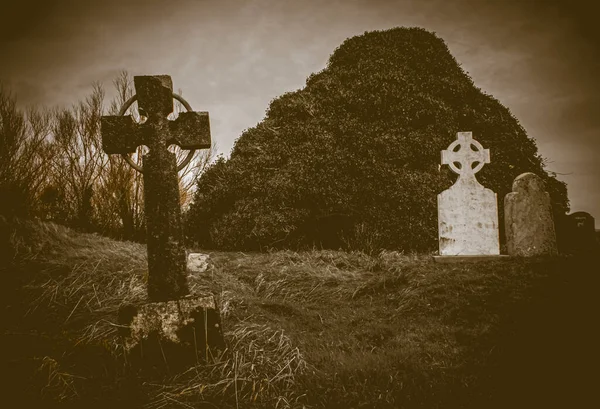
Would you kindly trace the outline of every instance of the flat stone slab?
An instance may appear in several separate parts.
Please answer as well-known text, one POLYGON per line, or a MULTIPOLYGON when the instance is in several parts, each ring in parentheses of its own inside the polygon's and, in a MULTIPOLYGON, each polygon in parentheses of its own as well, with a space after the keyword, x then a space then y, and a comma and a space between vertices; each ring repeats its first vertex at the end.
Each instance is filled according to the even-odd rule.
POLYGON ((198 253, 189 253, 187 257, 187 265, 188 273, 201 273, 205 272, 208 268, 208 264, 209 256, 208 254, 198 253))
POLYGON ((440 263, 462 263, 483 262, 490 261, 507 260, 511 258, 507 255, 464 255, 462 256, 433 256, 435 262, 440 263))

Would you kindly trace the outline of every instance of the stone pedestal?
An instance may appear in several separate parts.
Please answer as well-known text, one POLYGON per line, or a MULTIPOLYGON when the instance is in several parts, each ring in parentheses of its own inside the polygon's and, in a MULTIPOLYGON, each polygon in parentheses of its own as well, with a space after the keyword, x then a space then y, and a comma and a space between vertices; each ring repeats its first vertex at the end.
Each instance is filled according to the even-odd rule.
POLYGON ((207 360, 219 350, 224 350, 225 346, 222 332, 219 312, 212 295, 192 296, 172 301, 156 302, 139 305, 127 305, 120 308, 119 313, 120 334, 123 338, 123 345, 129 361, 136 367, 172 370, 179 370, 207 360))

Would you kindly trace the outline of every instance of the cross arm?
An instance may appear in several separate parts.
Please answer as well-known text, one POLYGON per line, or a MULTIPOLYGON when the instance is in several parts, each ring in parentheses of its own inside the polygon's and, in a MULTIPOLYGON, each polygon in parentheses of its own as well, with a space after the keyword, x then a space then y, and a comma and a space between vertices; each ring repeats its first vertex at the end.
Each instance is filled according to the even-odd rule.
POLYGON ((453 162, 454 157, 455 156, 451 154, 454 152, 447 150, 442 150, 441 153, 441 164, 445 165, 450 163, 453 162))
POLYGON ((211 147, 210 125, 208 112, 184 112, 179 114, 176 120, 169 123, 170 137, 167 144, 175 144, 184 149, 207 149, 211 147))
POLYGON ((138 124, 136 124, 131 116, 103 116, 101 119, 101 124, 102 146, 104 151, 108 154, 121 154, 132 153, 136 151, 137 147, 145 143, 143 132, 138 124))
POLYGON ((483 149, 483 162, 485 163, 489 163, 491 162, 490 155, 490 150, 488 149, 483 149))
POLYGON ((464 161, 469 162, 477 162, 490 163, 490 153, 489 149, 482 149, 478 151, 472 151, 468 144, 464 147, 465 148, 461 147, 461 151, 457 152, 450 150, 441 150, 441 164, 449 164, 453 162, 460 162, 464 161), (466 150, 463 153, 462 149, 466 150))

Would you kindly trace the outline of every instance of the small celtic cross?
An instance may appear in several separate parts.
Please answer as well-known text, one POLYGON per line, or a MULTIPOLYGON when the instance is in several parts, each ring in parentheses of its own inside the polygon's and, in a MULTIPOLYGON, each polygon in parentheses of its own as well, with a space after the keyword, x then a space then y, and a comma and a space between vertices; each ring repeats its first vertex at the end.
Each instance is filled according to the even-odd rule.
POLYGON ((479 172, 486 163, 490 163, 490 154, 489 149, 484 149, 480 143, 472 138, 472 132, 459 132, 455 141, 451 143, 447 149, 441 152, 441 163, 449 165, 453 172, 459 174, 459 181, 474 178, 475 173, 479 172))

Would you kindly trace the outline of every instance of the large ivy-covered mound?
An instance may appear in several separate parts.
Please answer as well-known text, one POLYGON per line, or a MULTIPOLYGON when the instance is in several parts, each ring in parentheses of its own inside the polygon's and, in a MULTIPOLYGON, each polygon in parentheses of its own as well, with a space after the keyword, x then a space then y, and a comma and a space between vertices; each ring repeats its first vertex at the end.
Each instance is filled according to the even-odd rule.
POLYGON ((456 177, 446 166, 440 167, 440 151, 447 148, 459 131, 472 131, 475 139, 491 150, 491 161, 477 176, 481 183, 497 192, 500 206, 516 175, 529 171, 545 177, 557 214, 564 214, 568 207, 566 186, 545 171, 535 143, 507 108, 494 98, 476 87, 451 54, 442 39, 422 28, 395 28, 390 30, 369 32, 346 40, 331 56, 325 70, 309 76, 303 89, 284 94, 271 102, 263 121, 243 132, 237 141, 229 159, 220 158, 201 176, 194 202, 187 215, 190 238, 203 247, 253 250, 274 247, 337 247, 367 250, 383 248, 424 251, 437 249, 437 194, 452 185, 456 177))

